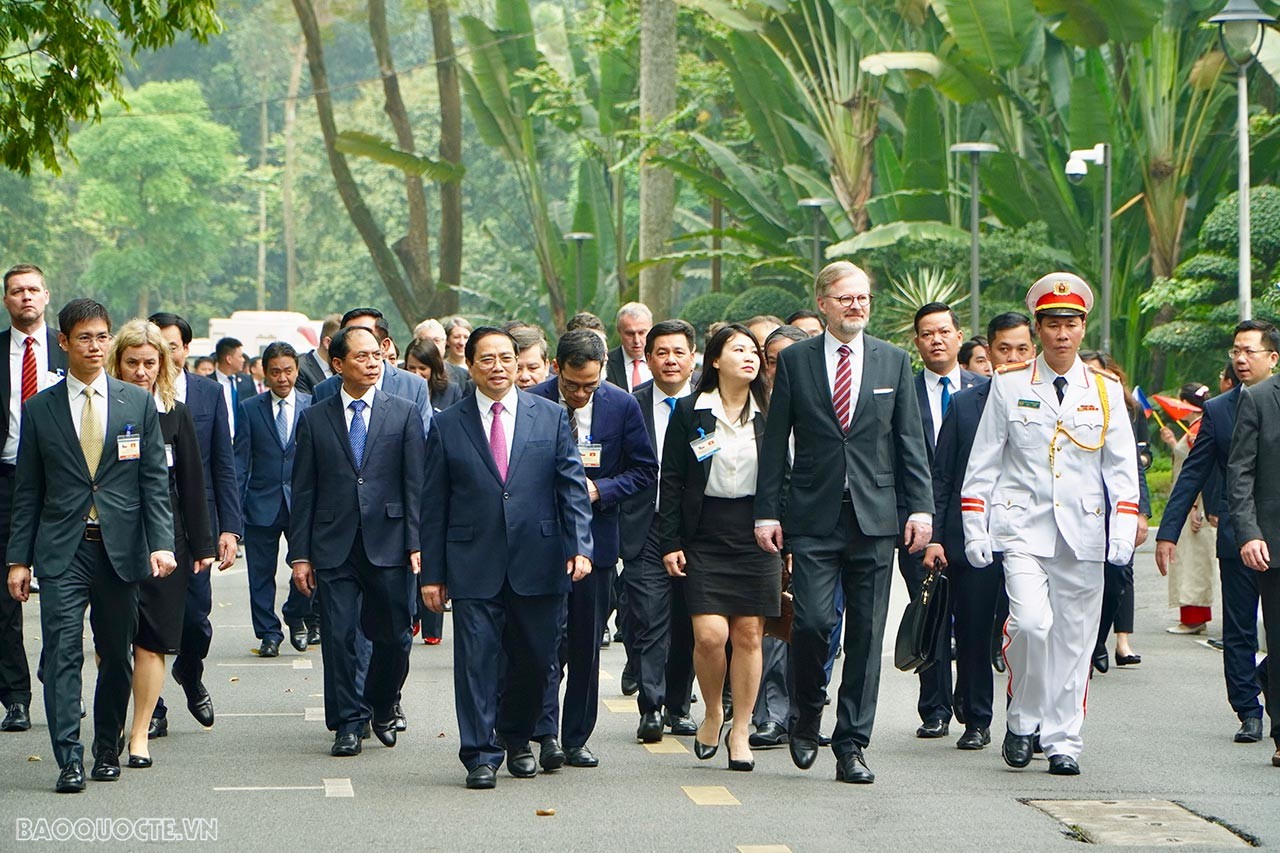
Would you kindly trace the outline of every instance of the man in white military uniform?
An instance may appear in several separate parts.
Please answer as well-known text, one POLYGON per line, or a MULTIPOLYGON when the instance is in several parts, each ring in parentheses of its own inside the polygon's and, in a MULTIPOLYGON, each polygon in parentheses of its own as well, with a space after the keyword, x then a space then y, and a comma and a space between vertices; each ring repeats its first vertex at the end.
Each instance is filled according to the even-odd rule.
POLYGON ((1024 767, 1031 761, 1033 737, 1038 729, 1051 774, 1077 775, 1090 659, 1100 619, 1104 559, 1123 566, 1134 551, 1138 514, 1136 447, 1120 381, 1111 374, 1086 366, 1077 355, 1094 299, 1089 286, 1076 275, 1054 272, 1033 284, 1025 298, 1044 349, 1038 359, 1002 367, 993 378, 989 400, 979 424, 961 494, 966 556, 975 568, 990 565, 993 551, 1004 551, 1004 573, 1010 604, 1006 649, 1012 690, 1002 756, 1011 767, 1024 767))

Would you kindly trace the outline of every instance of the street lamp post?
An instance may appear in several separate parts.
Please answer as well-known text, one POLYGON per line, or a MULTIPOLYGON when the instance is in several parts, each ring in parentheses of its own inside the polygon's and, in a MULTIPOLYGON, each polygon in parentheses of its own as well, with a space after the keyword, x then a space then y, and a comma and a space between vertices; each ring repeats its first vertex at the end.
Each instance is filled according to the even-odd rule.
POLYGON ((1276 20, 1261 10, 1254 0, 1229 0, 1221 12, 1210 18, 1210 22, 1218 25, 1220 43, 1224 53, 1237 72, 1237 120, 1239 172, 1238 179, 1239 236, 1238 307, 1241 320, 1251 319, 1252 310, 1250 193, 1250 168, 1248 114, 1247 71, 1256 59, 1261 47, 1267 24, 1276 20))
POLYGON ((595 235, 590 232, 569 232, 564 235, 565 239, 574 243, 576 261, 575 265, 576 275, 575 308, 575 312, 582 312, 583 268, 584 241, 594 239, 595 235))
POLYGON ((1088 169, 1087 163, 1102 165, 1104 170, 1102 251, 1101 268, 1101 348, 1104 352, 1111 353, 1112 280, 1112 169, 1111 146, 1107 143, 1099 143, 1090 149, 1072 150, 1065 169, 1068 179, 1075 183, 1082 181, 1088 169))
POLYGON ((815 279, 822 267, 821 244, 821 208, 835 203, 833 199, 822 197, 809 197, 800 199, 798 203, 800 207, 810 209, 813 235, 812 258, 812 273, 815 279))
POLYGON ((971 236, 970 257, 970 309, 972 334, 977 336, 980 332, 979 265, 979 159, 983 153, 995 153, 1000 150, 998 146, 990 143, 970 142, 951 145, 948 152, 955 154, 968 154, 970 169, 970 232, 971 236))

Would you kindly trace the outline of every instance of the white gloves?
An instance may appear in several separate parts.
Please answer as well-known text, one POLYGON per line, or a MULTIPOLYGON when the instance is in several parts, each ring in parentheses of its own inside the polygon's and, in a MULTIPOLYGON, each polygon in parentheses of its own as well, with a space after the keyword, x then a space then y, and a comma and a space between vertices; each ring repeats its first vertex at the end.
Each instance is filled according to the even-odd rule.
POLYGON ((1111 564, 1121 566, 1126 565, 1132 560, 1134 552, 1134 543, 1130 540, 1113 538, 1109 540, 1106 561, 1111 564))
POLYGON ((993 555, 990 538, 984 536, 977 539, 966 539, 965 548, 965 555, 970 565, 976 568, 985 568, 993 563, 993 555))

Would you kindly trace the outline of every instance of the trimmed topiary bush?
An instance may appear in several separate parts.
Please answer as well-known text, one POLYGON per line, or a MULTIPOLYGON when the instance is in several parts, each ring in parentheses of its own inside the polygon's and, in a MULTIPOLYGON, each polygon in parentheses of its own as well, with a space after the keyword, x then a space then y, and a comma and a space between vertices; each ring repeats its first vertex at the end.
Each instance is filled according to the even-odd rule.
POLYGON ((728 307, 726 318, 737 323, 758 315, 773 315, 783 319, 804 306, 797 296, 779 287, 768 285, 752 287, 738 295, 728 307))
POLYGON ((730 306, 734 301, 734 297, 730 294, 721 292, 705 293, 695 298, 686 304, 680 314, 680 318, 689 322, 694 328, 699 336, 704 335, 708 326, 713 323, 724 320, 730 306))

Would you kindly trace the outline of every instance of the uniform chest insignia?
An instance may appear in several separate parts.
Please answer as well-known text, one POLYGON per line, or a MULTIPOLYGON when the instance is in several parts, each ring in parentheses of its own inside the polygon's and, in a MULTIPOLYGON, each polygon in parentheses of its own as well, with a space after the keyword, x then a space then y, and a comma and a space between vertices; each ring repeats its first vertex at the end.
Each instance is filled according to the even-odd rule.
POLYGON ((1022 408, 1039 409, 1041 404, 1039 400, 1025 399, 1019 399, 1017 402, 1017 407, 1022 408))
POLYGON ((1091 404, 1085 404, 1078 407, 1077 412, 1094 412, 1099 411, 1099 407, 1091 404))

